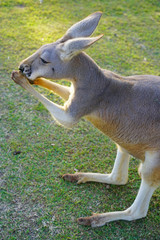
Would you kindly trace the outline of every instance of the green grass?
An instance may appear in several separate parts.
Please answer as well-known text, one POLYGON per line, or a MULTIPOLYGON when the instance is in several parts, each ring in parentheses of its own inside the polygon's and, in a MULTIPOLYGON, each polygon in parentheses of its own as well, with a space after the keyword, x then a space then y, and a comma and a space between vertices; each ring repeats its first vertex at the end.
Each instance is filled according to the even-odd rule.
MULTIPOLYGON (((0 87, 1 91, 0 102, 1 106, 0 117, 1 125, 0 129, 1 151, 0 155, 1 161, 1 239, 9 240, 18 239, 82 239, 86 240, 107 239, 159 239, 160 233, 160 204, 159 189, 153 194, 147 218, 131 222, 120 221, 109 223, 103 227, 94 229, 78 225, 76 219, 82 216, 90 215, 94 212, 104 212, 116 210, 122 210, 130 206, 135 199, 140 183, 140 179, 137 172, 138 160, 132 158, 129 171, 129 183, 125 186, 109 186, 109 189, 105 184, 89 183, 79 185, 63 181, 61 177, 64 173, 77 171, 107 172, 111 171, 116 153, 115 145, 109 139, 82 119, 74 129, 68 130, 55 124, 45 108, 35 99, 11 80, 10 75, 13 69, 17 69, 19 62, 31 54, 41 45, 54 41, 63 35, 69 26, 95 11, 99 10, 104 12, 102 18, 94 36, 103 33, 104 37, 86 52, 101 66, 124 75, 139 74, 149 74, 160 75, 160 2, 156 0, 128 0, 122 1, 116 0, 72 1, 63 0, 50 1, 44 0, 41 5, 38 1, 24 0, 5 0, 0 2, 0 87), (17 150, 21 154, 14 155, 17 150)), ((61 102, 59 98, 40 88, 36 88, 41 92, 54 101, 61 102)))

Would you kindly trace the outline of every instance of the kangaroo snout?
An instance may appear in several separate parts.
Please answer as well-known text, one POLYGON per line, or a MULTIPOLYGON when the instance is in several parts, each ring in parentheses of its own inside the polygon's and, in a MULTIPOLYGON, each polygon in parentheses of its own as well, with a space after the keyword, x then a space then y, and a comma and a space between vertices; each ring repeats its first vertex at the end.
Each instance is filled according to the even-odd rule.
POLYGON ((22 64, 19 66, 19 70, 23 73, 24 69, 24 66, 22 64))
POLYGON ((29 64, 22 64, 24 63, 20 64, 19 69, 21 72, 22 73, 27 77, 30 77, 31 75, 31 66, 27 65, 29 64))

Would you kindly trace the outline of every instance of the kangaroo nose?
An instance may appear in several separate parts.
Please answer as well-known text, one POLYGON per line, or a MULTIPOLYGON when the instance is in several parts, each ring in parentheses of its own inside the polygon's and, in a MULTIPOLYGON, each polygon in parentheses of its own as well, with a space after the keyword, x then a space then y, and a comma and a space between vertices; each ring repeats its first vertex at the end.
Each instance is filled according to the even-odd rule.
POLYGON ((24 68, 24 66, 22 65, 20 65, 19 69, 23 74, 24 68))

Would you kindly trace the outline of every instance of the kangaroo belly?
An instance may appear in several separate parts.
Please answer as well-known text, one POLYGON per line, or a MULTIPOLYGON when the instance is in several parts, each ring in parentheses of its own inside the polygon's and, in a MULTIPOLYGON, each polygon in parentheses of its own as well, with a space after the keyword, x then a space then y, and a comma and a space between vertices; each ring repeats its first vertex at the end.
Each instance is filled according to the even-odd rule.
POLYGON ((146 137, 144 133, 141 133, 136 130, 138 129, 130 129, 132 128, 125 129, 121 126, 117 124, 113 121, 105 121, 102 119, 93 115, 90 115, 85 118, 89 121, 97 128, 106 135, 110 138, 117 144, 123 148, 131 155, 142 160, 142 162, 145 158, 145 152, 148 151, 155 151, 159 149, 160 149, 160 141, 158 145, 159 146, 157 146, 153 144, 148 140, 150 136, 146 137), (143 134, 144 136, 141 135, 143 134))

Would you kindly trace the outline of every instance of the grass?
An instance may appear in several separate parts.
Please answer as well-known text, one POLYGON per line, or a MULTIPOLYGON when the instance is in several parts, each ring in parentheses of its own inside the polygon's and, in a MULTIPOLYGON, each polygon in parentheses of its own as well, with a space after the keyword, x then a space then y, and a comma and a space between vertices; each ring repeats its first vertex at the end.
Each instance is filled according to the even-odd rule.
MULTIPOLYGON (((44 0, 42 4, 37 1, 5 0, 0 2, 0 69, 1 109, 0 116, 1 126, 0 130, 1 154, 1 239, 9 240, 32 239, 82 239, 86 240, 107 239, 159 239, 160 233, 160 204, 159 189, 153 194, 147 218, 131 222, 120 221, 109 223, 103 227, 94 229, 78 225, 76 219, 82 216, 90 215, 94 212, 102 212, 125 209, 131 205, 135 198, 139 187, 140 181, 137 171, 138 159, 132 159, 129 171, 129 183, 125 186, 106 186, 105 184, 89 183, 78 185, 63 181, 61 177, 64 173, 77 171, 110 172, 112 168, 116 152, 115 146, 109 139, 83 120, 73 129, 67 130, 55 124, 46 110, 40 103, 17 85, 16 86, 10 78, 11 71, 17 68, 20 61, 31 54, 42 45, 53 41, 62 36, 71 25, 97 10, 103 11, 103 16, 94 36, 104 33, 103 39, 86 51, 100 66, 124 75, 139 74, 150 74, 159 75, 160 37, 160 1, 144 0, 140 1, 130 0, 121 1, 117 0, 71 1, 60 0, 50 1, 44 0)), ((61 102, 58 97, 38 87, 38 90, 54 101, 61 102)))

